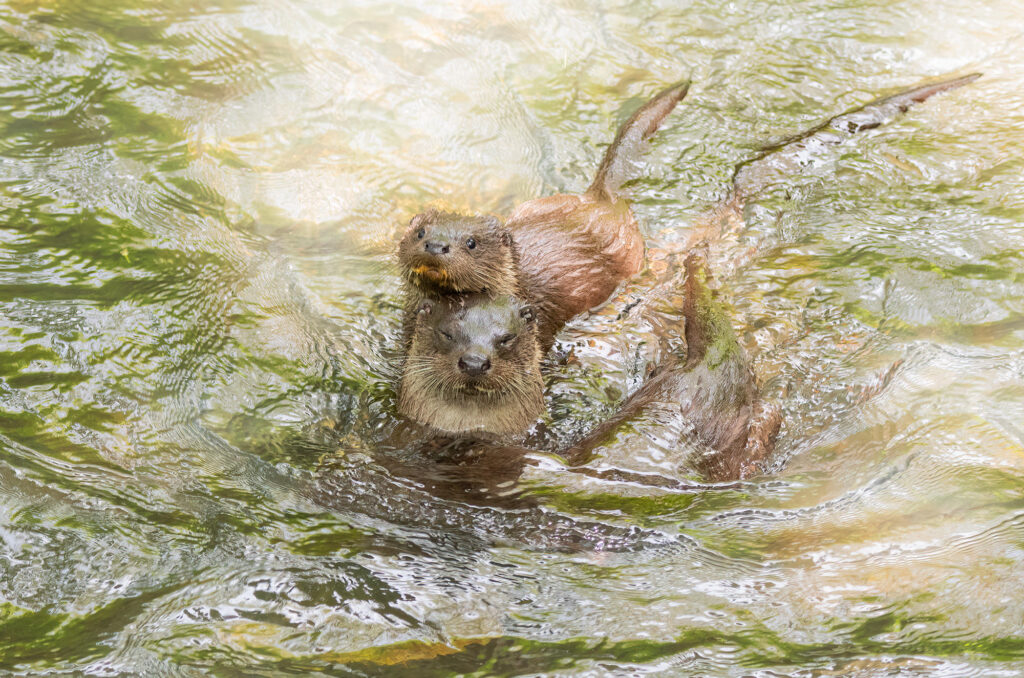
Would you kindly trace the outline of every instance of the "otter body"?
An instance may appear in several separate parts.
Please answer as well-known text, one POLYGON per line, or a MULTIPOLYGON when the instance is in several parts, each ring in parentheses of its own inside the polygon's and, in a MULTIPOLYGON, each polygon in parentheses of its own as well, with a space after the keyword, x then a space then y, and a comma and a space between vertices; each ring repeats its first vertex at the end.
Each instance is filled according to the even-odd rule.
POLYGON ((580 195, 558 195, 527 202, 517 208, 506 223, 513 236, 518 253, 521 287, 537 307, 541 323, 540 334, 544 351, 550 348, 556 335, 569 320, 602 304, 614 294, 620 283, 638 273, 644 261, 644 240, 627 202, 621 199, 611 202, 587 193, 580 195))
MULTIPOLYGON (((399 246, 399 259, 412 308, 424 298, 475 293, 516 295, 537 306, 541 351, 549 350, 559 329, 571 318, 606 302, 621 282, 640 271, 644 256, 644 240, 627 202, 616 194, 630 160, 687 92, 688 82, 662 91, 624 123, 606 152, 592 184, 584 194, 562 194, 529 201, 517 207, 503 226, 492 216, 468 216, 432 210, 414 217, 399 246)), ((407 310, 407 327, 411 318, 407 310)))

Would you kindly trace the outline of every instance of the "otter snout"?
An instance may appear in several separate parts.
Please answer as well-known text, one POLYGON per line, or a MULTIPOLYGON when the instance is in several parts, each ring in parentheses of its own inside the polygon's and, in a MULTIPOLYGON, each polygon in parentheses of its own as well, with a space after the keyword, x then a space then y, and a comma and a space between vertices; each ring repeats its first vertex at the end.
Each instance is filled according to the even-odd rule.
POLYGON ((424 250, 428 253, 436 256, 449 253, 450 247, 448 243, 433 241, 428 241, 424 243, 424 250))
POLYGON ((464 354, 458 361, 458 366, 461 371, 467 375, 475 377, 480 376, 488 372, 492 366, 488 356, 476 354, 464 354))

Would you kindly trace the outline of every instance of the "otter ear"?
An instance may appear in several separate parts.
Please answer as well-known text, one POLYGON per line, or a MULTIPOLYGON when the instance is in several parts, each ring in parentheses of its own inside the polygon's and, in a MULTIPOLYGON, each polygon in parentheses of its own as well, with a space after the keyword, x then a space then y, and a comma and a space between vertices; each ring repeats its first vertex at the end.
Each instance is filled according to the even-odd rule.
POLYGON ((528 323, 532 323, 536 317, 535 309, 531 306, 524 306, 519 312, 520 317, 528 323))
POLYGON ((418 227, 422 225, 434 222, 438 217, 440 213, 438 209, 431 207, 421 213, 414 216, 410 222, 410 228, 418 227))
POLYGON ((504 228, 500 219, 492 215, 486 215, 482 218, 489 230, 493 233, 497 233, 500 240, 501 244, 507 247, 511 245, 511 235, 508 229, 504 228))
POLYGON ((430 315, 433 310, 435 303, 434 301, 428 299, 423 301, 420 305, 417 310, 417 317, 424 318, 430 315))

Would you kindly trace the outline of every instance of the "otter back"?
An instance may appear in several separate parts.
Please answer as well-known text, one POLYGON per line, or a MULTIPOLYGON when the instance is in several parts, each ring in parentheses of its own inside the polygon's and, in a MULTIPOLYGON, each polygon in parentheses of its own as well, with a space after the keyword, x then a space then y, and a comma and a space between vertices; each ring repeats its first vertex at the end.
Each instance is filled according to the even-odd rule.
POLYGON ((594 199, 590 194, 577 195, 558 195, 527 202, 517 208, 506 223, 518 249, 521 284, 541 312, 541 343, 545 350, 550 347, 556 334, 569 320, 598 306, 611 297, 620 283, 638 273, 644 260, 644 241, 628 204, 623 199, 612 202, 594 199))

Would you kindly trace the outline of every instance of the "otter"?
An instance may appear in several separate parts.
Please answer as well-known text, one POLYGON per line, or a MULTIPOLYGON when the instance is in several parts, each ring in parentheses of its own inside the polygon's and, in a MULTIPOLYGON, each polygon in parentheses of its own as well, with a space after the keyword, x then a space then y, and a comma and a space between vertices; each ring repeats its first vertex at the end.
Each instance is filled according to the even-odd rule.
POLYGON ((742 209, 747 202, 755 198, 772 181, 798 173, 814 160, 821 148, 839 144, 860 133, 880 127, 905 113, 913 106, 941 93, 964 86, 982 77, 980 73, 972 73, 961 77, 948 78, 902 90, 830 118, 818 125, 774 144, 763 147, 750 158, 739 163, 734 167, 728 195, 712 208, 695 219, 685 244, 686 248, 697 246, 702 242, 720 239, 727 231, 734 230, 742 223, 742 209))
POLYGON ((399 386, 399 411, 406 416, 444 434, 517 434, 528 428, 544 412, 543 383, 541 376, 541 355, 535 308, 519 298, 508 295, 494 297, 478 292, 472 295, 422 300, 417 310, 399 386))
POLYGON ((553 343, 555 335, 568 320, 607 301, 621 282, 639 272, 644 258, 644 239, 627 202, 616 193, 625 176, 628 163, 688 92, 689 82, 683 82, 664 90, 641 107, 619 129, 602 160, 591 185, 583 194, 560 194, 532 200, 517 206, 504 224, 492 216, 469 216, 432 209, 413 217, 399 245, 399 261, 407 290, 405 341, 411 337, 412 315, 422 299, 471 293, 518 296, 536 306, 541 349, 545 354, 553 343))
MULTIPOLYGON (((723 481, 748 478, 771 452, 782 421, 779 407, 759 399, 754 375, 725 310, 709 288, 710 276, 704 254, 691 253, 677 272, 651 292, 648 302, 634 312, 648 317, 666 348, 641 387, 621 403, 620 409, 578 442, 558 453, 575 467, 585 464, 597 450, 625 431, 641 430, 675 449, 696 445, 703 454, 686 462, 710 480, 723 481)), ((449 464, 468 463, 492 469, 494 454, 522 465, 532 450, 502 443, 494 436, 479 437, 480 432, 507 435, 521 432, 543 412, 540 359, 531 307, 511 296, 492 298, 480 293, 460 300, 425 301, 418 315, 409 368, 403 378, 401 399, 412 416, 447 434, 471 435, 472 440, 427 441, 435 458, 449 464)), ((514 463, 503 471, 515 472, 514 463)))

